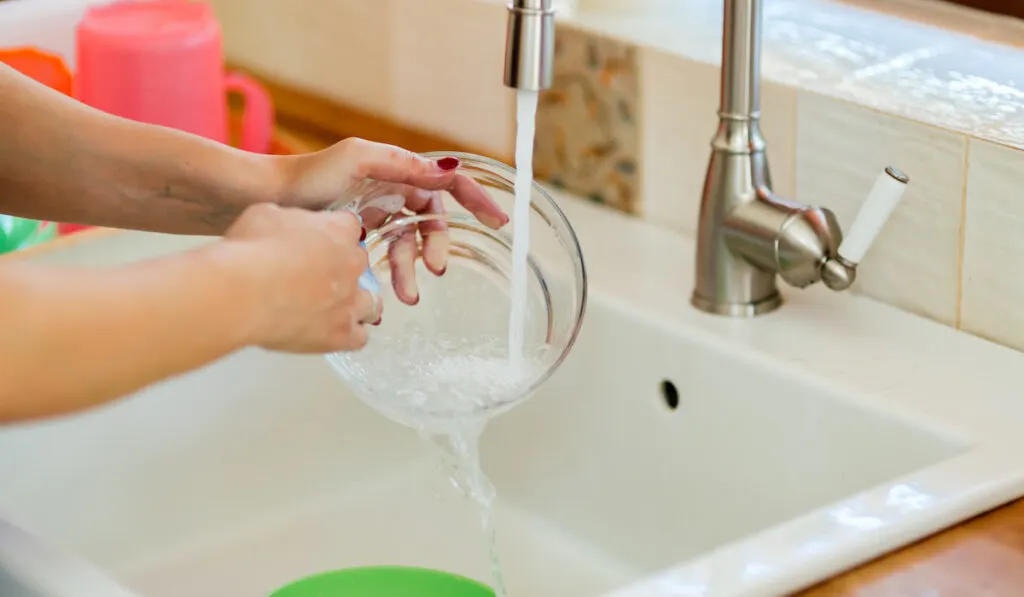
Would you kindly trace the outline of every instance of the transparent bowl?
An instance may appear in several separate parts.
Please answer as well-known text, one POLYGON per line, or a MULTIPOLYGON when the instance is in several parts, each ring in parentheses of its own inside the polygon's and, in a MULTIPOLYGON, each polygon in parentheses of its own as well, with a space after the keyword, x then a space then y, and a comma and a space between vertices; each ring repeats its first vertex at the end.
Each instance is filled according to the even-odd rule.
MULTIPOLYGON (((379 326, 371 326, 368 345, 360 351, 334 353, 326 356, 333 369, 361 399, 388 418, 430 434, 451 432, 455 426, 484 421, 525 400, 559 367, 571 349, 580 329, 586 306, 587 278, 583 255, 573 228, 552 197, 540 186, 533 182, 529 216, 530 234, 523 360, 510 359, 508 344, 511 304, 512 251, 515 220, 497 230, 484 226, 448 193, 442 191, 443 213, 414 214, 404 210, 391 215, 382 225, 369 231, 365 242, 372 271, 380 284, 383 315, 379 326), (398 240, 426 223, 428 228, 446 224, 449 236, 447 269, 439 276, 429 271, 422 261, 422 236, 417 234, 415 271, 420 301, 412 307, 398 300, 393 287, 389 251, 398 240)), ((456 153, 424 153, 431 160, 448 156, 460 158, 459 174, 481 185, 509 215, 513 214, 515 169, 481 156, 456 153)), ((404 190, 397 185, 368 180, 352 189, 331 208, 366 213, 369 207, 384 205, 404 190)))

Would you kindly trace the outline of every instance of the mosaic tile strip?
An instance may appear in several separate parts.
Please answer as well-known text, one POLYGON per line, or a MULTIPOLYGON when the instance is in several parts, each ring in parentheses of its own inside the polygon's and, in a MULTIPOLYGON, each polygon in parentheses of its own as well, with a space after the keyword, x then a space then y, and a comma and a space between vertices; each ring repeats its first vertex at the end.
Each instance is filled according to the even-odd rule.
POLYGON ((640 213, 639 133, 639 83, 638 48, 629 44, 588 33, 560 24, 556 37, 554 86, 541 95, 537 118, 537 136, 535 142, 535 170, 539 178, 573 193, 632 214, 640 213))

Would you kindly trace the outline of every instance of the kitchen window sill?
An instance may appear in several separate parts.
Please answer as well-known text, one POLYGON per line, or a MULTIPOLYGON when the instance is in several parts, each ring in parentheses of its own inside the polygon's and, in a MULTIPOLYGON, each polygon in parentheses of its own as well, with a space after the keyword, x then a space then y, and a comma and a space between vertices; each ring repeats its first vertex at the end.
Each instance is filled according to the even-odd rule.
MULTIPOLYGON (((1013 44, 1024 44, 1024 22, 930 0, 864 0, 841 2, 828 0, 770 0, 766 2, 762 67, 764 80, 845 101, 918 122, 1018 148, 1024 147, 1024 60, 1024 51, 1013 44)), ((582 10, 564 22, 579 29, 697 62, 720 65, 722 8, 720 0, 678 4, 673 8, 619 12, 582 10)))

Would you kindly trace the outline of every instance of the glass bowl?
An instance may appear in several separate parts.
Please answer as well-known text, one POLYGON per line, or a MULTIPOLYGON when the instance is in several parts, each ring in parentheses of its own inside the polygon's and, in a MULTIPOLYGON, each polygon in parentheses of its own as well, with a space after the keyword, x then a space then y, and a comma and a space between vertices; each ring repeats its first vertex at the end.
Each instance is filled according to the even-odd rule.
MULTIPOLYGON (((326 358, 335 371, 361 399, 388 418, 428 434, 450 433, 456 425, 485 421, 528 398, 561 365, 577 338, 585 310, 587 291, 587 276, 582 252, 573 228, 552 197, 538 183, 531 184, 529 223, 530 231, 523 359, 515 361, 509 358, 513 234, 516 220, 497 230, 485 226, 447 192, 440 192, 444 207, 443 213, 414 214, 404 210, 392 214, 378 228, 369 230, 365 240, 371 270, 379 283, 383 314, 379 326, 369 326, 369 344, 360 351, 331 353, 326 358), (422 261, 422 235, 416 234, 415 272, 420 301, 411 306, 399 301, 393 287, 389 248, 426 223, 428 229, 444 223, 449 235, 447 267, 441 276, 429 271, 422 261)), ((456 157, 462 162, 457 173, 481 185, 508 215, 513 215, 515 169, 496 161, 476 155, 453 153, 427 153, 428 158, 456 157)), ((372 207, 403 202, 395 196, 409 190, 399 186, 367 179, 337 201, 331 209, 347 209, 364 214, 372 207)))

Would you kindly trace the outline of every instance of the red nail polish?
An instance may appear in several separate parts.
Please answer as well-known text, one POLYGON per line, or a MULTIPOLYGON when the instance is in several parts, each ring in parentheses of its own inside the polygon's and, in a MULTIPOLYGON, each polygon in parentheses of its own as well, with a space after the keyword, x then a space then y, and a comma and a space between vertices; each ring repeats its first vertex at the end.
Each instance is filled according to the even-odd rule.
POLYGON ((364 228, 361 229, 360 242, 366 241, 365 240, 367 236, 367 230, 364 228))
POLYGON ((379 326, 382 320, 383 319, 379 317, 376 321, 374 321, 371 325, 375 326, 379 326))
POLYGON ((438 160, 437 164, 440 169, 444 171, 449 171, 454 170, 460 166, 460 159, 453 157, 445 157, 438 160))

